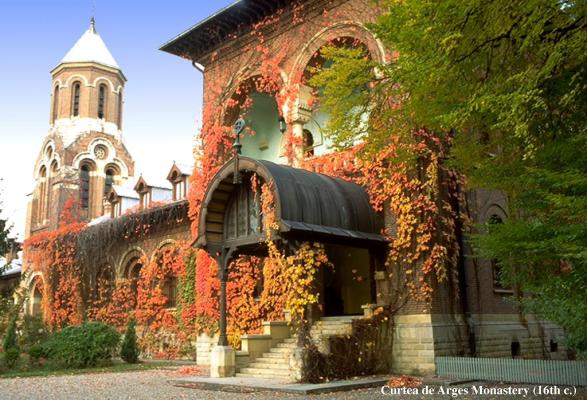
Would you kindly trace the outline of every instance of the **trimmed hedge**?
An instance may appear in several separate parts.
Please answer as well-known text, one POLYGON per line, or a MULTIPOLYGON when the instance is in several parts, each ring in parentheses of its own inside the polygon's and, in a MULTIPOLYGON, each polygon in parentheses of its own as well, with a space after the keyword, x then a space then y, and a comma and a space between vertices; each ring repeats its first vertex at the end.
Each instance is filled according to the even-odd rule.
MULTIPOLYGON (((49 339, 42 347, 42 352, 49 362, 59 367, 66 368, 81 368, 95 366, 110 360, 117 348, 120 340, 120 335, 114 328, 99 322, 90 322, 77 326, 71 326, 53 334, 49 339)), ((41 354, 34 354, 38 357, 41 354)))

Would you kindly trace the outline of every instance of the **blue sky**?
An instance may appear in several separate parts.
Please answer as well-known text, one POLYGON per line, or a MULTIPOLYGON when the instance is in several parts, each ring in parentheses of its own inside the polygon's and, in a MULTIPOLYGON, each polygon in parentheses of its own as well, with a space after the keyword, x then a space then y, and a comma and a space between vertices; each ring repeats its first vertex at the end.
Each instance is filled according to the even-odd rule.
MULTIPOLYGON (((202 75, 187 61, 158 50, 161 45, 181 32, 229 4, 233 0, 197 1, 129 1, 95 0, 96 28, 128 79, 126 84, 123 135, 125 142, 136 162, 136 171, 164 177, 173 160, 190 161, 192 140, 201 119, 202 75)), ((61 59, 88 27, 92 11, 92 0, 0 0, 0 74, 3 84, 0 99, 0 177, 4 180, 0 184, 3 213, 14 225, 14 231, 22 240, 26 210, 26 195, 33 187, 33 165, 49 127, 51 78, 49 72, 61 59)))

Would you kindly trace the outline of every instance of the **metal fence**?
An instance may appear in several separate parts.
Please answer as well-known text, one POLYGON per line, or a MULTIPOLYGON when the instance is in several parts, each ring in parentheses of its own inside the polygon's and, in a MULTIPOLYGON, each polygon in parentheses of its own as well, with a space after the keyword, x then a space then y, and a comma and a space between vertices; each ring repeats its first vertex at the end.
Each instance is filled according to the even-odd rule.
POLYGON ((579 361, 537 360, 494 358, 447 357, 435 357, 437 376, 465 379, 501 381, 523 383, 566 385, 587 386, 587 362, 579 361))

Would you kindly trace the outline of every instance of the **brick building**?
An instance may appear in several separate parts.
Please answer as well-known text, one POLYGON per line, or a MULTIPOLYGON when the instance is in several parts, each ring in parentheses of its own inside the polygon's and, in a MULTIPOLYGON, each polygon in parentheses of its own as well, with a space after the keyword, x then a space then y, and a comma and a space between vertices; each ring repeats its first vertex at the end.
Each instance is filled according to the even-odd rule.
MULTIPOLYGON (((323 46, 332 45, 362 47, 373 60, 386 63, 393 59, 392 49, 385 49, 367 27, 381 11, 365 0, 318 0, 298 1, 281 0, 277 1, 238 1, 184 32, 164 45, 162 50, 189 60, 204 77, 204 115, 208 109, 228 127, 240 116, 255 135, 246 135, 241 139, 243 156, 264 161, 246 160, 242 173, 267 169, 269 178, 280 186, 277 168, 265 161, 303 167, 311 163, 314 167, 335 151, 320 130, 329 116, 312 104, 308 80, 313 68, 324 63, 319 51, 323 46), (286 122, 294 137, 299 139, 293 160, 288 158, 282 123, 286 122), (233 104, 243 105, 242 95, 248 90, 250 101, 245 112, 233 104), (272 88, 257 89, 270 79, 272 88)), ((409 301, 395 316, 395 330, 388 342, 393 345, 382 356, 395 371, 414 373, 432 373, 435 369, 435 356, 459 355, 542 358, 559 358, 564 356, 560 343, 562 331, 550 323, 525 315, 509 300, 520 294, 513 289, 501 287, 497 278, 499 262, 475 259, 461 232, 458 236, 461 250, 457 263, 458 283, 436 283, 430 306, 409 301)), ((335 277, 323 277, 320 313, 314 315, 312 335, 325 337, 335 333, 347 334, 352 331, 352 315, 357 315, 368 304, 385 305, 394 302, 393 283, 385 271, 376 241, 360 243, 325 234, 329 257, 335 264, 335 277), (359 282, 350 274, 351 270, 367 277, 359 282), (331 288, 326 282, 330 279, 337 283, 331 288)), ((338 223, 328 219, 325 212, 307 216, 309 207, 336 208, 339 204, 327 200, 320 205, 307 201, 307 196, 319 197, 327 184, 308 189, 312 184, 308 176, 306 183, 296 186, 297 194, 278 187, 276 196, 296 196, 307 214, 295 217, 283 215, 282 225, 289 225, 285 219, 298 218, 299 226, 310 223, 321 226, 305 233, 305 238, 310 238, 320 229, 324 232, 338 223)), ((469 217, 476 223, 505 221, 508 217, 507 200, 500 194, 481 190, 467 193, 469 217)), ((252 349, 255 345, 254 337, 247 339, 248 356, 237 352, 237 369, 244 375, 276 375, 281 367, 286 377, 295 374, 286 361, 279 368, 271 358, 279 349, 273 348, 262 354, 252 349)), ((222 207, 222 201, 213 194, 217 183, 229 192, 230 171, 239 162, 232 159, 218 173, 205 196, 202 213, 209 215, 209 207, 222 207)), ((200 240, 204 248, 233 249, 228 241, 219 239, 212 247, 214 228, 208 228, 212 217, 204 216, 200 223, 200 240)), ((394 219, 386 213, 383 223, 389 233, 393 231, 394 219)), ((295 342, 278 345, 295 353, 295 342)), ((202 147, 219 145, 202 138, 202 147)), ((291 178, 283 186, 294 185, 295 178, 291 178)), ((219 358, 228 356, 220 351, 219 358)))
MULTIPOLYGON (((188 241, 214 255, 220 266, 221 310, 231 254, 263 255, 260 210, 248 188, 238 181, 257 173, 265 182, 274 182, 280 245, 293 247, 306 240, 324 243, 329 260, 335 265, 334 272, 322 271, 319 280, 320 305, 312 310, 310 334, 321 352, 328 353, 334 337, 351 335, 357 322, 376 308, 395 302, 394 284, 385 266, 384 250, 387 244, 380 228, 392 235, 395 222, 390 213, 377 213, 370 207, 364 187, 320 174, 320 163, 337 152, 321 130, 329 116, 314 105, 307 80, 315 67, 325 64, 319 50, 327 45, 360 46, 376 62, 388 62, 393 58, 366 26, 380 13, 368 0, 240 1, 231 5, 164 44, 161 50, 188 59, 204 77, 204 118, 212 116, 223 128, 224 135, 200 137, 200 153, 216 149, 225 159, 207 185, 198 214, 198 236, 192 238, 188 213, 189 176, 207 166, 196 160, 197 169, 175 163, 163 179, 135 178, 134 163, 122 140, 122 95, 126 78, 96 32, 94 23, 52 72, 53 82, 50 132, 44 140, 35 168, 35 189, 28 208, 27 233, 33 235, 56 228, 67 197, 79 200, 81 217, 90 224, 84 237, 100 239, 100 249, 86 269, 84 300, 90 299, 100 276, 132 278, 140 268, 141 257, 150 258, 165 245, 175 241, 188 241), (242 156, 232 157, 232 126, 240 117, 254 134, 244 134, 241 141, 242 156), (138 219, 150 221, 154 229, 143 235, 128 235, 127 227, 138 219), (289 153, 285 130, 290 131, 297 143, 289 153), (248 95, 246 112, 234 105, 244 104, 243 93, 248 95)), ((459 281, 433 282, 434 292, 428 305, 409 300, 393 317, 394 329, 379 332, 382 345, 377 364, 381 372, 434 373, 436 356, 459 355, 543 358, 561 358, 562 352, 560 328, 522 313, 509 299, 520 294, 513 289, 499 286, 497 262, 475 259, 459 231, 460 254, 453 270, 459 281)), ((297 357, 298 344, 285 321, 286 315, 263 324, 263 334, 245 334, 236 353, 227 345, 221 311, 220 336, 199 334, 194 355, 199 364, 212 364, 213 373, 220 375, 266 376, 299 379, 307 365, 297 357)), ((468 214, 474 222, 500 222, 508 218, 507 201, 500 193, 477 191, 467 193, 468 214)), ((26 284, 31 295, 28 310, 34 314, 43 298, 36 285, 45 278, 34 273, 26 284)), ((86 250, 92 253, 92 243, 85 241, 86 250)))

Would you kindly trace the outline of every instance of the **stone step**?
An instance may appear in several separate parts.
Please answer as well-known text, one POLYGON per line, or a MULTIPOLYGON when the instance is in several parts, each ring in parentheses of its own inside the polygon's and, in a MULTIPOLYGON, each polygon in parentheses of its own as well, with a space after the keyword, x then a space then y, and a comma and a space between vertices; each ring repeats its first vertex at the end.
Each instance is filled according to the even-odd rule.
POLYGON ((289 358, 285 357, 272 357, 278 353, 264 353, 263 356, 256 359, 252 362, 257 362, 273 364, 279 364, 288 365, 289 363, 289 358))
POLYGON ((296 343, 295 342, 292 342, 288 343, 281 343, 277 344, 276 348, 294 348, 296 347, 296 343))
POLYGON ((339 316, 323 317, 317 322, 323 322, 321 323, 328 322, 337 322, 341 321, 345 322, 349 322, 354 320, 363 318, 365 316, 359 315, 353 315, 351 316, 339 316))
POLYGON ((250 374, 258 377, 261 376, 284 377, 289 377, 290 375, 289 368, 288 370, 276 369, 254 368, 249 367, 245 368, 241 368, 239 373, 244 374, 250 374))
POLYGON ((267 352, 262 355, 262 358, 268 358, 284 360, 289 360, 289 354, 282 352, 267 352))
POLYGON ((269 363, 261 361, 258 360, 260 359, 256 359, 255 361, 251 363, 246 367, 245 368, 263 369, 272 370, 285 370, 289 371, 289 364, 287 363, 269 363))
POLYGON ((288 354, 292 351, 292 349, 288 347, 273 347, 275 348, 271 348, 269 352, 271 353, 275 353, 288 354))
POLYGON ((279 380, 276 382, 283 382, 283 383, 292 381, 291 380, 290 376, 285 377, 285 376, 281 377, 281 376, 278 377, 274 375, 252 374, 246 373, 242 373, 238 372, 240 373, 236 373, 236 377, 249 378, 265 379, 270 380, 275 382, 277 378, 279 380))

